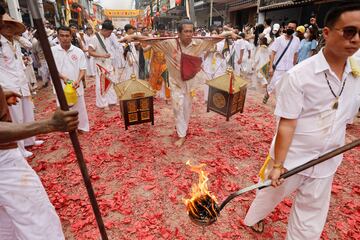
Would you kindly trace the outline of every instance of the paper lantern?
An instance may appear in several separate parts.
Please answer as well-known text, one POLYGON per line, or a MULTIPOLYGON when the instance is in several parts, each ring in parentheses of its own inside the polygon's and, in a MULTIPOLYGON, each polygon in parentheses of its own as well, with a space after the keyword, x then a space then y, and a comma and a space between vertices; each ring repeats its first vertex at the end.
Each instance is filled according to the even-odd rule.
POLYGON ((79 13, 82 11, 81 7, 78 7, 77 9, 77 13, 78 11, 79 13))
POLYGON ((180 5, 182 2, 182 0, 177 0, 175 1, 176 5, 180 5))
POLYGON ((68 4, 71 5, 73 2, 73 0, 68 0, 68 4))

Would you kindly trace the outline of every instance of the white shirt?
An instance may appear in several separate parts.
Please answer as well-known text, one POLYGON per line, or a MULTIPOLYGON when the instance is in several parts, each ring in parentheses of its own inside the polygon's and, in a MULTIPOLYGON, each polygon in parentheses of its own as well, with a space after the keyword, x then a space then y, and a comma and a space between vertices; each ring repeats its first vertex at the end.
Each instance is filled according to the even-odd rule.
POLYGON ((271 26, 269 26, 265 28, 262 33, 265 35, 265 36, 270 34, 271 30, 271 26))
POLYGON ((22 59, 22 55, 20 45, 15 39, 13 44, 4 37, 5 36, 0 35, 0 41, 2 45, 0 49, 0 85, 6 90, 10 90, 18 93, 24 96, 30 96, 30 93, 25 73, 26 68, 24 64, 22 59))
MULTIPOLYGON (((97 54, 101 54, 105 55, 106 53, 105 49, 103 48, 98 39, 96 35, 90 40, 89 47, 90 47, 95 50, 97 54)), ((101 58, 95 57, 95 63, 100 65, 106 68, 109 72, 113 70, 111 58, 101 58)), ((98 34, 102 40, 109 54, 111 55, 111 41, 109 37, 108 38, 104 38, 104 36, 100 33, 98 33, 98 34)))
MULTIPOLYGON (((298 37, 294 36, 293 35, 293 39, 291 43, 286 52, 276 67, 276 70, 286 71, 292 68, 294 64, 293 65, 294 59, 294 54, 296 54, 297 53, 300 46, 300 41, 298 37)), ((269 49, 276 52, 275 58, 273 63, 275 66, 275 64, 285 49, 290 40, 287 40, 284 35, 280 35, 271 45, 269 49)))
MULTIPOLYGON (((243 50, 245 51, 246 45, 245 40, 243 39, 239 39, 235 41, 234 44, 233 50, 235 55, 234 60, 235 64, 237 64, 238 59, 239 61, 240 55, 240 51, 243 50)), ((243 56, 243 58, 242 61, 244 58, 243 56)))
MULTIPOLYGON (((68 51, 64 50, 60 44, 51 48, 54 57, 58 72, 65 76, 70 80, 77 81, 79 76, 80 70, 86 70, 87 66, 86 65, 86 60, 84 52, 80 49, 72 45, 71 46, 68 51)), ((80 81, 80 86, 76 89, 79 96, 84 95, 84 89, 82 81, 80 81)), ((62 86, 64 87, 65 85, 62 80, 62 86)))
MULTIPOLYGON (((297 119, 297 124, 293 138, 284 165, 288 170, 305 163, 341 146, 345 143, 346 124, 350 122, 357 113, 360 105, 359 97, 360 87, 360 77, 355 78, 351 72, 349 60, 348 60, 341 82, 330 68, 321 50, 318 54, 303 61, 286 73, 280 82, 277 91, 277 103, 275 111, 275 116, 290 119, 297 119), (332 109, 335 99, 326 81, 325 72, 334 92, 338 95, 341 90, 343 83, 346 79, 345 87, 339 99, 338 110, 332 109)), ((322 178, 330 176, 335 173, 342 160, 342 155, 340 155, 302 172, 300 174, 316 178, 322 178)), ((274 139, 270 151, 274 159, 274 139)))

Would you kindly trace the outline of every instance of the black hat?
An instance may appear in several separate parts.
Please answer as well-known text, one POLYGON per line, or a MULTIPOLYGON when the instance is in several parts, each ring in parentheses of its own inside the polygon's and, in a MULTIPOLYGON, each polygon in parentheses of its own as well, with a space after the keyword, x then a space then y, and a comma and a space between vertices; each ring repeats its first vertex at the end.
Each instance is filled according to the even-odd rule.
POLYGON ((130 29, 134 29, 134 28, 131 24, 127 24, 124 26, 124 30, 127 31, 130 29))
POLYGON ((108 30, 112 30, 110 31, 114 30, 114 27, 111 21, 104 21, 102 25, 102 29, 108 30))

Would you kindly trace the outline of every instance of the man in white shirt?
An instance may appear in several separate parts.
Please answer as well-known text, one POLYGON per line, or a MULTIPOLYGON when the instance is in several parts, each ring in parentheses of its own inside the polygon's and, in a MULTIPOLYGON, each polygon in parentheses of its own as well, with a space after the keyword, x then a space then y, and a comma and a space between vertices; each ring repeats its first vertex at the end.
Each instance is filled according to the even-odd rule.
POLYGON ((266 19, 265 20, 264 25, 264 29, 262 33, 265 37, 266 36, 270 35, 271 29, 271 27, 272 19, 268 19, 270 18, 266 19))
POLYGON ((86 71, 86 60, 84 52, 79 48, 71 44, 72 35, 69 27, 62 26, 57 30, 59 42, 60 44, 55 46, 51 48, 60 78, 62 82, 63 89, 70 80, 77 93, 78 99, 77 103, 71 107, 71 110, 75 110, 79 112, 79 123, 78 128, 80 131, 89 132, 89 123, 87 111, 85 102, 84 93, 84 88, 82 80, 85 75, 86 71))
MULTIPOLYGON (((135 46, 136 44, 132 42, 125 44, 124 49, 125 54, 124 59, 124 70, 122 70, 121 79, 123 81, 130 79, 131 75, 134 74, 138 77, 139 73, 139 65, 138 67, 139 61, 139 56, 138 51, 137 51, 135 46)), ((136 35, 135 30, 135 28, 130 24, 126 24, 124 27, 125 32, 126 30, 125 36, 132 35, 136 35)))
POLYGON ((255 231, 262 232, 264 226, 263 219, 287 196, 296 191, 289 218, 286 239, 319 239, 326 221, 330 201, 332 182, 335 173, 342 160, 342 155, 337 156, 284 180, 279 178, 281 174, 320 156, 345 144, 346 126, 356 114, 359 108, 360 75, 351 64, 349 58, 360 48, 360 4, 346 5, 330 10, 325 19, 325 26, 323 33, 326 40, 325 48, 316 55, 300 63, 285 74, 279 84, 277 95, 277 105, 275 111, 277 118, 277 132, 271 146, 270 153, 272 161, 268 178, 272 180, 272 187, 259 190, 243 222, 255 231))
MULTIPOLYGON (((4 89, 16 92, 22 96, 20 102, 17 104, 9 107, 12 120, 17 123, 25 123, 34 121, 34 106, 31 98, 31 94, 25 72, 26 68, 22 59, 20 44, 14 37, 21 33, 21 31, 25 31, 25 26, 21 23, 14 20, 6 14, 4 16, 4 23, 0 31, 0 41, 2 46, 0 56, 0 74, 4 77, 0 79, 0 83, 4 89)), ((25 158, 32 155, 32 153, 26 150, 24 146, 37 145, 42 144, 42 141, 35 141, 34 137, 27 139, 18 141, 19 148, 25 158)))
POLYGON ((268 99, 270 94, 275 90, 277 84, 282 77, 284 73, 285 73, 293 67, 297 61, 298 55, 298 51, 300 44, 299 38, 293 35, 297 26, 297 21, 290 21, 287 26, 286 30, 286 34, 282 35, 275 39, 274 43, 271 45, 270 49, 272 53, 270 57, 270 69, 269 71, 271 79, 270 83, 267 87, 267 91, 264 97, 264 103, 266 103, 268 99))
POLYGON ((47 87, 49 83, 50 79, 50 73, 48 67, 43 51, 41 47, 40 42, 38 39, 38 33, 37 31, 34 35, 33 44, 32 50, 35 57, 36 61, 39 65, 38 71, 42 79, 42 87, 47 87))
MULTIPOLYGON (((97 33, 90 43, 88 49, 89 55, 95 58, 95 64, 97 64, 104 68, 108 71, 108 77, 115 80, 117 78, 114 64, 111 57, 115 55, 111 51, 111 44, 110 37, 114 28, 110 21, 105 21, 102 25, 102 29, 97 33)), ((101 91, 103 85, 101 81, 104 78, 101 78, 101 73, 98 66, 97 68, 96 75, 96 106, 103 109, 108 110, 110 105, 114 105, 118 103, 116 94, 114 89, 112 84, 107 91, 101 91)))
POLYGON ((88 50, 89 44, 94 40, 91 40, 95 37, 93 29, 90 25, 86 27, 85 33, 83 37, 85 43, 84 46, 84 51, 86 56, 87 64, 87 68, 86 75, 89 76, 95 76, 96 74, 96 67, 94 62, 94 58, 89 55, 88 50))

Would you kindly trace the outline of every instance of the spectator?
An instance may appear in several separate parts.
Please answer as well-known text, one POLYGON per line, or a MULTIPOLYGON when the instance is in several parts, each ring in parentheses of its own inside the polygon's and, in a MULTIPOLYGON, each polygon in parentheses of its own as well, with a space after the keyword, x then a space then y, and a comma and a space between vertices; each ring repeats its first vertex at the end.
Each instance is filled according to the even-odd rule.
POLYGON ((304 35, 304 39, 300 41, 300 46, 298 54, 298 63, 308 58, 313 55, 314 55, 316 47, 317 47, 316 34, 315 36, 313 28, 308 28, 305 33, 304 35))

